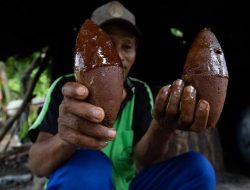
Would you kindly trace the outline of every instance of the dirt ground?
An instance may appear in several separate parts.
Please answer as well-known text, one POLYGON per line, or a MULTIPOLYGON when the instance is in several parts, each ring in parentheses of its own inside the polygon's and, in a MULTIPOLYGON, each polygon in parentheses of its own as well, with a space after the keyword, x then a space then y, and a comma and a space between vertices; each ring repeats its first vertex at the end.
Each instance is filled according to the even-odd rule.
MULTIPOLYGON (((25 145, 4 153, 0 153, 0 190, 42 190, 44 183, 46 179, 44 178, 39 178, 33 175, 30 171, 27 164, 29 145, 25 145)), ((239 174, 235 174, 226 172, 217 173, 217 183, 216 190, 250 190, 250 178, 239 174)))
POLYGON ((0 157, 0 189, 21 189, 31 183, 33 179, 33 177, 30 171, 27 166, 28 152, 30 146, 23 146, 12 150, 4 152, 1 152, 0 157))

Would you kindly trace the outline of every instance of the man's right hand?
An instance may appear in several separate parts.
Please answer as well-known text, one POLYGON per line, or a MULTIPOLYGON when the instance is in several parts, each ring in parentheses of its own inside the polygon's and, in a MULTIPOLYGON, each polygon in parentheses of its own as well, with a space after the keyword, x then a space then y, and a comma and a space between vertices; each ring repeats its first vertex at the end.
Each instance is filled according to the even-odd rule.
POLYGON ((95 149, 101 149, 106 146, 108 141, 114 139, 116 134, 115 129, 104 126, 100 124, 104 118, 105 114, 103 109, 88 103, 85 101, 88 96, 89 92, 87 88, 83 85, 79 83, 75 82, 68 82, 63 86, 62 91, 64 98, 59 108, 58 127, 58 132, 61 139, 69 144, 79 147, 95 149))

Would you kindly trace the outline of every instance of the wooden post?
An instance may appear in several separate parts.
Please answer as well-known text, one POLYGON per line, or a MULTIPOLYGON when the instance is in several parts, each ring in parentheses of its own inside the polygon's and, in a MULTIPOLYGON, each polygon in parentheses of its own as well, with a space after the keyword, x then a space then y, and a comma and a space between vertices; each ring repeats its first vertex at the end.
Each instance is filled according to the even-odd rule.
POLYGON ((211 128, 204 132, 200 133, 191 132, 183 131, 176 131, 176 133, 174 137, 169 144, 169 156, 173 156, 178 155, 182 153, 187 152, 192 150, 201 153, 208 158, 208 159, 214 167, 215 171, 220 172, 224 170, 224 166, 222 148, 219 137, 218 130, 215 128, 211 128))

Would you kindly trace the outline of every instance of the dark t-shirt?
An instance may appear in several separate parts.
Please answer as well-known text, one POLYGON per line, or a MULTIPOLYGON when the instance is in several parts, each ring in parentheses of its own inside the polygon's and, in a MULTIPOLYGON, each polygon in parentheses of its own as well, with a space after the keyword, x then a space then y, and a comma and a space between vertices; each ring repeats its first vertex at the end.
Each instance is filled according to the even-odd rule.
MULTIPOLYGON (((151 91, 147 84, 139 80, 134 78, 128 77, 124 84, 127 91, 127 96, 122 103, 121 108, 118 114, 121 114, 126 103, 132 98, 133 94, 135 95, 135 100, 133 116, 133 125, 132 127, 134 131, 134 137, 133 144, 137 143, 145 133, 148 128, 152 118, 151 114, 152 106, 153 101, 151 91)), ((59 106, 63 99, 63 94, 62 96, 61 90, 62 86, 67 82, 71 81, 75 81, 73 74, 61 77, 54 82, 51 86, 42 109, 37 119, 30 129, 29 132, 30 139, 34 142, 38 135, 39 131, 47 132, 55 135, 58 131, 58 124, 57 120, 59 113, 59 106)))

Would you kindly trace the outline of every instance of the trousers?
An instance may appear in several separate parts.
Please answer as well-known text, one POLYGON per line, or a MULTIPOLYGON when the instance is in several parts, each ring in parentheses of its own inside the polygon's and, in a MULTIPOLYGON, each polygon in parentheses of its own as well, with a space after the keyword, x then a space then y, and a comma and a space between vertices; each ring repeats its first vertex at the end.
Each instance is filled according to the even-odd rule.
MULTIPOLYGON (((191 151, 153 165, 139 172, 132 181, 128 190, 215 190, 215 173, 213 168, 209 161, 202 154, 192 151, 191 151)), ((112 180, 112 164, 110 159, 103 153, 101 151, 85 149, 78 149, 71 158, 50 175, 46 190, 114 190, 114 183, 112 180)))

